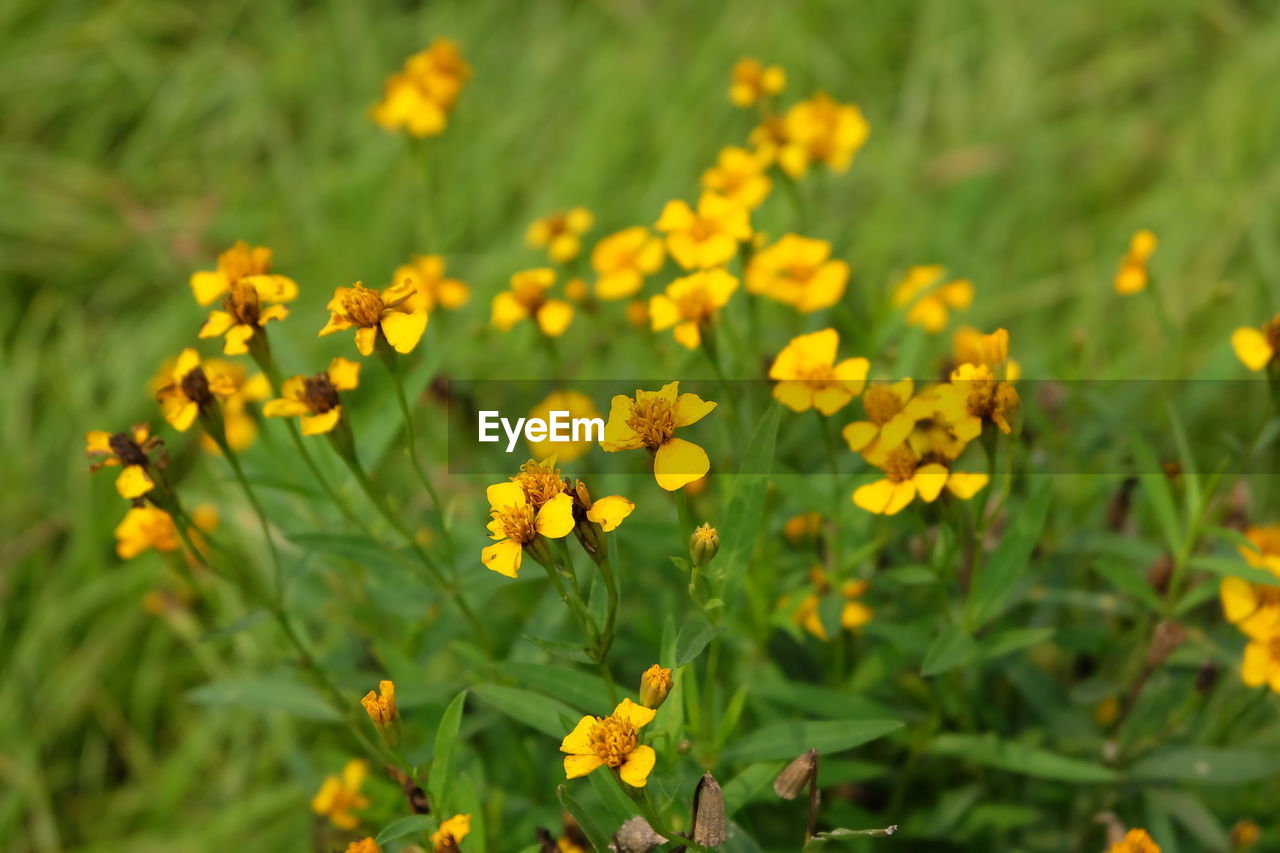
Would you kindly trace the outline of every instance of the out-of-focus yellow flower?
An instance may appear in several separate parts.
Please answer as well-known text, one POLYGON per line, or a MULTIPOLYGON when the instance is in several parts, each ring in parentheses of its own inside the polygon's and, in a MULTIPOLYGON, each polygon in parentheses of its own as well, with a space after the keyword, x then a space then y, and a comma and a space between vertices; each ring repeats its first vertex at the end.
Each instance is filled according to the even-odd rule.
POLYGON ((401 70, 387 77, 383 98, 371 109, 372 120, 388 131, 403 129, 412 136, 421 138, 441 134, 446 127, 448 115, 471 72, 469 65, 463 60, 456 44, 448 39, 436 38, 430 47, 409 57, 401 70))
POLYGON ((694 349, 701 344, 703 327, 713 321, 718 311, 726 305, 739 284, 738 279, 721 268, 698 271, 671 282, 664 293, 652 296, 649 303, 649 312, 653 331, 661 331, 674 327, 673 333, 676 340, 687 348, 694 349))
POLYGON ((784 524, 783 533, 788 542, 796 544, 815 538, 821 530, 824 523, 824 518, 821 513, 811 511, 790 517, 784 524))
POLYGON ((359 281, 351 287, 338 287, 326 307, 331 317, 318 334, 323 336, 355 327, 355 339, 358 351, 364 356, 372 355, 380 335, 397 353, 408 354, 418 345, 428 323, 429 315, 422 301, 414 298, 419 292, 413 282, 403 281, 380 291, 366 287, 359 281))
POLYGON ((487 526, 494 544, 484 547, 481 555, 482 561, 487 568, 511 578, 517 577, 526 549, 537 561, 545 563, 549 553, 542 538, 562 538, 570 533, 574 526, 572 498, 561 490, 538 507, 529 498, 521 483, 506 481, 489 486, 487 492, 490 508, 490 520, 487 526))
POLYGON ((555 284, 556 272, 549 268, 536 268, 517 272, 510 278, 510 289, 502 291, 495 295, 492 302, 491 324, 505 332, 525 318, 533 317, 543 334, 549 337, 557 337, 563 334, 573 318, 573 306, 565 300, 547 297, 547 291, 555 284))
POLYGON ((585 280, 581 277, 576 276, 565 282, 565 294, 568 300, 572 302, 580 302, 587 298, 589 292, 585 280))
POLYGON ((843 428, 842 434, 851 450, 858 453, 871 446, 873 442, 881 448, 890 449, 899 445, 908 437, 918 421, 928 415, 927 406, 913 397, 914 383, 910 378, 891 383, 879 382, 869 384, 862 396, 862 404, 868 420, 852 422, 843 428))
POLYGON ((445 259, 438 255, 416 255, 407 263, 396 268, 393 275, 393 284, 411 283, 417 293, 408 300, 411 307, 424 309, 429 313, 439 308, 450 309, 459 308, 467 302, 470 292, 469 286, 460 280, 447 277, 445 259))
POLYGON ((304 435, 316 435, 330 432, 337 426, 342 414, 339 392, 353 390, 358 386, 360 367, 359 363, 336 357, 331 362, 326 371, 309 377, 295 376, 284 381, 281 390, 281 397, 267 402, 263 410, 265 417, 301 417, 301 430, 304 435))
MULTIPOLYGON (((222 414, 226 440, 233 451, 241 451, 252 445, 259 433, 259 423, 250 410, 250 404, 268 399, 271 395, 271 384, 265 375, 258 373, 246 378, 247 371, 237 365, 210 359, 205 365, 215 365, 208 369, 222 372, 231 378, 235 391, 223 401, 222 414)), ((216 454, 222 453, 216 442, 206 434, 201 438, 201 446, 205 451, 216 454)))
POLYGON ((1232 335, 1231 342, 1236 355, 1247 368, 1253 371, 1261 371, 1275 363, 1280 352, 1280 313, 1260 328, 1244 327, 1237 328, 1232 335))
POLYGON ((721 149, 716 164, 702 173, 701 182, 703 189, 718 193, 733 202, 751 210, 759 206, 769 195, 772 183, 765 171, 769 165, 758 153, 734 146, 727 146, 721 149))
POLYGON ((161 439, 151 436, 149 424, 140 423, 132 426, 128 433, 112 433, 102 430, 89 431, 86 435, 86 455, 94 461, 88 466, 91 473, 106 467, 123 467, 115 482, 118 493, 123 497, 130 500, 140 498, 154 488, 155 484, 149 472, 152 462, 149 454, 163 446, 161 439))
POLYGON ((180 543, 175 525, 169 513, 150 504, 130 508, 122 520, 115 528, 116 546, 117 555, 122 559, 132 559, 150 549, 167 552, 177 551, 180 543))
POLYGON ((271 251, 268 247, 253 247, 243 241, 239 241, 219 255, 216 270, 198 271, 191 276, 190 283, 194 296, 200 305, 207 306, 229 292, 234 284, 241 282, 253 285, 254 289, 271 297, 266 301, 283 302, 290 301, 297 296, 298 289, 296 283, 287 277, 270 273, 271 251))
MULTIPOLYGON (((829 637, 821 618, 820 609, 822 598, 831 593, 831 586, 824 571, 818 566, 810 571, 810 578, 814 590, 806 594, 792 615, 793 620, 816 638, 825 642, 829 637)), ((844 630, 855 631, 872 620, 875 613, 858 599, 870 586, 866 580, 849 580, 842 585, 840 593, 844 601, 841 611, 840 624, 844 630)), ((789 607, 790 599, 785 597, 780 605, 784 608, 789 607)))
POLYGON ((656 710, 664 703, 672 687, 672 678, 671 669, 654 664, 642 674, 639 693, 640 704, 647 708, 656 710))
POLYGON ((350 842, 346 849, 346 853, 383 853, 380 847, 372 837, 365 837, 365 838, 350 842))
POLYGON ((576 206, 564 211, 556 211, 531 223, 526 233, 526 242, 531 248, 546 249, 549 258, 555 263, 564 264, 576 258, 581 250, 581 237, 594 226, 594 218, 590 210, 581 206, 576 206))
POLYGON ((946 326, 950 310, 966 310, 972 303, 975 288, 968 280, 958 279, 943 283, 945 269, 939 265, 912 266, 895 288, 893 303, 900 308, 910 306, 906 318, 908 323, 923 328, 931 334, 939 333, 946 326))
POLYGON ((202 411, 207 411, 214 405, 217 398, 227 398, 236 392, 235 379, 228 370, 225 362, 214 361, 204 366, 196 349, 186 348, 178 356, 170 373, 168 384, 160 388, 157 394, 166 420, 178 431, 183 432, 190 428, 202 411))
POLYGON ((1016 417, 1020 404, 1019 394, 1010 382, 997 380, 990 367, 985 365, 962 364, 952 372, 949 383, 942 383, 926 395, 934 401, 934 410, 950 424, 957 438, 965 442, 973 440, 981 434, 984 424, 993 424, 1007 435, 1013 431, 1012 420, 1016 417))
POLYGON ((840 103, 820 91, 809 99, 795 104, 785 113, 780 130, 775 128, 764 131, 756 138, 757 148, 762 155, 775 161, 784 172, 793 179, 802 177, 813 163, 822 163, 834 172, 841 173, 849 168, 856 153, 864 145, 869 134, 869 125, 857 105, 840 103), (770 158, 770 144, 775 145, 770 158))
POLYGON ((1272 691, 1280 693, 1280 633, 1264 639, 1251 639, 1244 651, 1241 671, 1243 683, 1250 687, 1268 686, 1272 691))
POLYGON ((859 487, 852 495, 853 502, 860 508, 876 514, 894 515, 918 497, 927 503, 936 500, 944 489, 961 499, 970 499, 988 483, 988 475, 981 473, 970 473, 951 471, 951 457, 932 451, 921 453, 909 443, 903 443, 891 449, 883 447, 877 442, 862 452, 866 461, 882 470, 885 476, 881 479, 859 487))
POLYGON ((666 235, 666 246, 672 257, 686 270, 714 268, 727 263, 737 252, 739 243, 751 238, 752 232, 747 208, 716 192, 704 191, 700 197, 696 211, 685 201, 677 199, 667 202, 655 227, 666 235))
POLYGON ((1148 286, 1149 278, 1147 263, 1157 247, 1157 238, 1150 230, 1141 229, 1132 236, 1126 254, 1122 259, 1114 281, 1114 286, 1117 293, 1126 294, 1141 292, 1148 286))
POLYGON ((317 815, 326 816, 335 827, 349 831, 359 825, 359 819, 352 811, 365 808, 369 805, 369 800, 359 792, 368 774, 368 766, 363 760, 352 759, 345 765, 341 775, 329 775, 311 802, 312 809, 317 815))
POLYGON ((1260 831, 1258 825, 1251 820, 1243 819, 1234 824, 1229 834, 1231 849, 1236 853, 1248 853, 1257 843, 1260 837, 1260 831))
POLYGON ((656 754, 651 747, 639 743, 639 730, 652 721, 656 712, 633 702, 624 698, 609 717, 583 716, 573 731, 563 739, 560 749, 565 752, 564 767, 567 779, 582 777, 602 766, 616 771, 623 782, 633 787, 644 787, 656 761, 656 754))
POLYGON ((634 327, 643 330, 649 330, 651 323, 649 313, 648 302, 642 299, 629 301, 626 310, 627 319, 629 324, 634 327))
POLYGON ((271 320, 283 320, 290 313, 282 303, 296 299, 298 286, 291 280, 282 276, 259 275, 244 277, 232 283, 223 300, 221 310, 213 310, 197 335, 200 339, 224 336, 224 354, 235 355, 249 353, 249 341, 271 320))
POLYGON ((1107 696, 1095 706, 1093 715, 1096 723, 1103 728, 1109 728, 1119 718, 1121 707, 1119 698, 1115 696, 1107 696))
POLYGON ((774 244, 759 251, 751 259, 746 272, 746 286, 748 291, 791 306, 801 313, 810 313, 836 304, 844 295, 849 275, 849 266, 844 260, 830 259, 831 247, 827 241, 786 234, 774 244))
MULTIPOLYGON (((1227 577, 1220 583, 1220 597, 1225 617, 1253 640, 1263 640, 1280 635, 1280 587, 1251 583, 1239 577, 1227 577)), ((1280 579, 1280 527, 1254 527, 1246 528, 1245 535, 1254 547, 1240 546, 1239 552, 1251 566, 1268 571, 1280 579)))
POLYGON ((431 838, 433 853, 456 853, 459 849, 459 843, 469 834, 472 815, 468 814, 457 814, 441 822, 436 831, 432 833, 431 838))
POLYGON ((952 341, 953 360, 956 365, 971 364, 989 366, 998 378, 1004 378, 1011 382, 1015 381, 1021 377, 1021 368, 1019 362, 1009 358, 1009 338, 1007 330, 1000 328, 988 335, 971 326, 961 326, 955 330, 952 341))
POLYGON ((1238 549, 1241 556, 1253 567, 1268 570, 1280 577, 1280 525, 1251 525, 1245 529, 1244 534, 1252 546, 1241 545, 1238 549))
POLYGON ((388 746, 394 749, 398 746, 400 737, 400 718, 395 699, 395 686, 391 680, 380 680, 378 692, 369 691, 360 701, 374 726, 388 746))
POLYGON ((638 390, 634 398, 621 395, 614 396, 601 447, 608 452, 645 448, 653 454, 655 480, 666 491, 674 491, 703 477, 709 469, 709 460, 705 451, 698 445, 675 436, 675 429, 697 423, 718 405, 691 393, 679 394, 677 382, 671 382, 656 392, 638 390))
POLYGON ((736 107, 747 108, 753 106, 763 98, 774 96, 782 92, 786 84, 786 73, 782 67, 776 65, 766 66, 755 58, 747 57, 739 60, 735 63, 732 73, 732 81, 729 91, 729 99, 736 107))
POLYGON ((596 296, 605 301, 627 298, 639 292, 646 277, 658 271, 663 264, 664 252, 662 241, 643 226, 633 226, 614 233, 598 242, 592 250, 591 263, 597 275, 595 286, 596 296))
POLYGON ((1131 829, 1122 840, 1115 843, 1109 848, 1108 853, 1160 853, 1160 848, 1144 829, 1131 829))
POLYGON ((846 405, 863 390, 870 365, 866 358, 857 357, 836 361, 840 337, 834 327, 796 337, 781 351, 770 367, 769 377, 777 382, 772 395, 793 411, 800 412, 813 408, 828 417, 846 405))
MULTIPOLYGON (((567 412, 569 420, 601 417, 601 413, 589 397, 579 391, 568 390, 552 392, 529 413, 529 419, 537 418, 549 422, 552 412, 567 412)), ((586 454, 594 446, 588 435, 578 440, 552 442, 548 439, 536 441, 525 438, 532 457, 543 459, 554 455, 561 463, 572 462, 586 454)))

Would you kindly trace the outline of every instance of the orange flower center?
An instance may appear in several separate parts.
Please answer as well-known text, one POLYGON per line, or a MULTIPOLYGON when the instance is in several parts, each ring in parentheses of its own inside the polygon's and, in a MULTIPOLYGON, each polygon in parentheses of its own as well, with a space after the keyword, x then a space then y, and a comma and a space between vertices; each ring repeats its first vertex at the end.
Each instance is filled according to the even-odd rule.
POLYGON ((630 722, 615 716, 599 718, 589 734, 589 742, 592 750, 609 768, 616 768, 624 764, 629 756, 636 748, 638 741, 636 730, 630 722))
POLYGON ((522 544, 527 544, 533 541, 538 534, 535 525, 536 510, 532 505, 518 506, 512 506, 494 508, 491 512, 492 517, 498 521, 506 537, 522 544))
POLYGON ((327 374, 321 373, 304 379, 304 387, 305 403, 314 414, 324 414, 339 406, 339 398, 338 393, 327 374))
POLYGON ((108 442, 113 453, 124 466, 140 465, 144 466, 148 464, 148 460, 143 450, 131 436, 125 433, 115 433, 110 436, 108 442))
POLYGON ((904 482, 911 479, 919 465, 919 461, 913 452, 905 446, 900 446, 889 452, 883 466, 886 475, 892 482, 904 482))
POLYGON ((529 502, 536 508, 541 508, 545 503, 565 491, 565 483, 558 469, 548 464, 530 461, 522 465, 519 473, 510 479, 522 487, 529 502))
POLYGON ((868 418, 874 423, 881 426, 887 423, 902 410, 902 403, 898 396, 888 387, 882 384, 873 384, 867 388, 863 396, 863 405, 868 418))
POLYGON ((385 307, 378 292, 370 288, 355 286, 344 295, 342 303, 343 311, 346 316, 353 324, 363 327, 372 327, 379 324, 385 307))
POLYGON ((183 376, 180 385, 182 392, 186 398, 196 403, 202 408, 212 403, 213 397, 206 374, 202 367, 196 367, 183 376))
POLYGON ((232 284, 228 293, 223 301, 223 309, 234 317, 237 324, 259 326, 260 308, 260 296, 256 288, 241 281, 237 281, 232 284))
POLYGON ((630 417, 626 424, 639 436, 646 447, 652 450, 659 448, 674 436, 676 422, 673 401, 657 396, 633 401, 630 417))

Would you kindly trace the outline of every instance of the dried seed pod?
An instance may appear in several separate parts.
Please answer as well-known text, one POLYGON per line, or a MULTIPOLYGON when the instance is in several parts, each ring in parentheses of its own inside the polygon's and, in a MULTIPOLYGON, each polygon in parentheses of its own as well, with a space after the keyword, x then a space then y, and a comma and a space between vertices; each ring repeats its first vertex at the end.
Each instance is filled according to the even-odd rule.
POLYGON ((693 816, 692 837, 695 843, 704 847, 717 847, 727 839, 726 818, 723 793, 721 787, 709 771, 700 780, 693 796, 693 816))
POLYGON ((634 816, 623 823, 614 837, 612 848, 621 853, 647 853, 659 845, 666 843, 667 839, 657 833, 643 816, 634 816))
POLYGON ((810 782, 816 775, 818 759, 817 749, 811 749, 792 761, 780 772, 775 781, 774 786, 775 793, 784 800, 792 800, 799 796, 810 782))
POLYGON ((1148 648, 1146 658, 1146 665, 1148 669, 1153 669, 1163 664, 1172 653, 1185 640, 1186 630, 1178 623, 1171 620, 1164 620, 1157 625, 1148 648))

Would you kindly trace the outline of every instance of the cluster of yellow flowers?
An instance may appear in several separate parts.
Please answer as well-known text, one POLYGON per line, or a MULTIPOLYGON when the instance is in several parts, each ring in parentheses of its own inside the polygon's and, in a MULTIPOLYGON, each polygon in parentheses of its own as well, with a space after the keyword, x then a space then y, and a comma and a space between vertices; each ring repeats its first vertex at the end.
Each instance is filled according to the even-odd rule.
POLYGON ((1272 573, 1278 581, 1272 585, 1253 583, 1238 577, 1224 578, 1220 586, 1220 596, 1225 617, 1248 638, 1241 665, 1242 680, 1250 687, 1269 686, 1271 690, 1280 693, 1280 525, 1248 527, 1244 532, 1252 547, 1240 546, 1239 552, 1250 566, 1272 573))
POLYGON ((471 74, 471 68, 462 57, 456 44, 448 39, 438 38, 428 48, 409 57, 400 71, 388 77, 383 98, 372 108, 371 114, 375 122, 389 131, 403 130, 413 137, 427 137, 439 135, 445 130, 449 116, 464 85, 471 74))

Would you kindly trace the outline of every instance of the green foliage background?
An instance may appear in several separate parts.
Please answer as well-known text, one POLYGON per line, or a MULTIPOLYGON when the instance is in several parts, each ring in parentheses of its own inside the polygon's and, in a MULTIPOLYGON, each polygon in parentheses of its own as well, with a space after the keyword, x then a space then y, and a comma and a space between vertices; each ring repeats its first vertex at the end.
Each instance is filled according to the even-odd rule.
MULTIPOLYGON (((382 285, 400 260, 438 240, 474 295, 464 313, 428 330, 425 368, 474 377, 536 375, 543 369, 531 336, 500 340, 484 331, 488 300, 513 270, 542 262, 521 244, 526 223, 549 210, 581 202, 598 214, 595 234, 654 219, 666 198, 690 195, 719 146, 743 141, 750 123, 725 101, 729 68, 740 55, 757 55, 789 69, 789 100, 820 88, 861 105, 873 133, 848 176, 813 178, 803 233, 832 240, 851 265, 858 298, 875 305, 905 265, 938 261, 975 282, 979 299, 964 321, 1007 328, 1029 375, 1066 378, 1241 377, 1226 341, 1235 325, 1258 325, 1280 307, 1280 17, 1269 2, 998 3, 977 1, 793 3, 298 3, 9 0, 0 10, 0 594, 0 835, 12 850, 303 850, 315 829, 306 804, 322 776, 339 768, 346 748, 304 697, 291 704, 289 653, 266 622, 201 640, 242 608, 227 592, 209 608, 219 618, 185 635, 138 607, 165 570, 156 556, 120 564, 110 534, 124 509, 106 477, 87 478, 82 432, 160 418, 142 387, 161 361, 192 341, 201 321, 185 279, 237 238, 274 248, 277 268, 299 280, 304 294, 273 341, 287 372, 312 371, 351 342, 311 338, 332 287, 359 279, 382 285), (386 75, 437 34, 458 39, 475 70, 445 137, 423 152, 373 126, 365 116, 386 75), (1144 300, 1117 300, 1109 281, 1131 231, 1145 225, 1161 236, 1153 267, 1183 341, 1173 348, 1144 300), (236 677, 239 699, 189 691, 236 677), (433 171, 424 204, 421 160, 433 171)), ((875 842, 876 849, 1101 850, 1092 810, 1107 805, 1129 823, 1154 825, 1166 850, 1222 849, 1221 826, 1276 811, 1275 775, 1219 786, 1187 783, 1182 769, 1100 780, 1091 707, 1146 641, 1132 630, 1135 594, 1118 594, 1067 547, 1043 568, 1051 602, 1017 610, 1006 627, 1067 625, 1041 652, 1056 673, 1085 653, 1104 659, 1102 688, 1056 683, 1026 655, 951 670, 942 708, 924 711, 883 695, 884 682, 919 692, 920 643, 934 628, 909 619, 860 670, 845 712, 882 699, 909 727, 842 775, 872 796, 830 796, 832 826, 911 825, 909 837, 875 842), (994 731, 1026 748, 1073 754, 1081 761, 1032 782, 964 734, 932 742, 933 730, 980 711, 971 731, 994 731)), ((353 698, 370 686, 373 659, 392 669, 425 750, 445 702, 475 679, 452 624, 423 622, 430 596, 403 596, 394 579, 342 573, 299 548, 297 608, 353 698), (399 601, 385 625, 361 622, 399 601)), ((490 849, 518 849, 558 819, 556 742, 479 704, 469 723, 487 732, 466 761, 501 826, 489 829, 490 849)), ((657 655, 666 610, 687 605, 661 554, 634 560, 616 674, 628 679, 657 655)), ((1227 697, 1202 711, 1200 735, 1274 759, 1280 752, 1273 696, 1244 732, 1230 728, 1243 694, 1232 666, 1239 648, 1210 601, 1195 612, 1224 661, 1227 697)), ((1081 527, 1098 528, 1117 476, 1059 482, 1050 539, 1068 545, 1081 527)), ((599 378, 640 372, 627 339, 594 356, 600 340, 570 330, 563 353, 568 370, 599 378)), ((512 637, 557 618, 550 596, 531 615, 509 600, 514 594, 465 558, 494 604, 492 631, 512 637)), ((191 472, 191 492, 215 500, 231 528, 252 523, 215 459, 191 472)), ((1140 536, 1111 556, 1138 564, 1160 554, 1164 502, 1142 498, 1140 536)), ((249 456, 258 479, 299 483, 281 433, 272 428, 249 456)), ((467 550, 480 548, 481 483, 462 480, 447 485, 467 550)), ((373 364, 358 418, 385 446, 398 424, 373 364)), ((800 813, 764 804, 754 818, 763 840, 781 850, 800 813)), ((293 517, 298 496, 281 488, 269 496, 290 532, 324 529, 325 519, 293 517)), ((752 702, 744 733, 798 713, 791 699, 752 702)), ((732 664, 735 677, 780 682, 760 644, 732 664)), ((637 498, 639 533, 670 521, 651 483, 637 498)), ((821 652, 781 631, 779 658, 821 668, 821 652)), ((1199 661, 1188 659, 1156 686, 1181 702, 1199 661)), ((678 377, 686 358, 665 340, 663 369, 678 377)), ((198 461, 195 446, 172 440, 181 471, 198 461)), ((780 230, 789 214, 773 198, 763 227, 780 230)), ((394 814, 398 792, 377 788, 378 808, 394 814)), ((801 696, 815 719, 832 696, 801 696)), ((818 508, 792 493, 778 512, 818 508)), ((795 556, 777 568, 801 578, 806 565, 795 556)), ((791 329, 770 332, 775 352, 791 329)))

